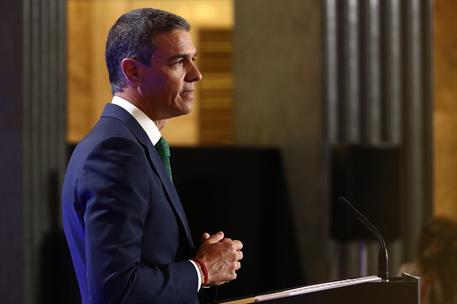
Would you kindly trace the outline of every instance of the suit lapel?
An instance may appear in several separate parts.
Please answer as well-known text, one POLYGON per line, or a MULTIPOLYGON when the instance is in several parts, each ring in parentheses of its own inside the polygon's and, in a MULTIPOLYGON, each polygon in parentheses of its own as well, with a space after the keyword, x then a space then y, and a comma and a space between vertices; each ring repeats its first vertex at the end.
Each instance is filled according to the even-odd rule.
POLYGON ((129 113, 117 105, 107 104, 102 114, 102 117, 110 117, 118 119, 125 123, 128 128, 129 128, 140 143, 146 148, 152 169, 156 171, 165 189, 170 202, 183 226, 190 246, 193 251, 194 246, 186 216, 178 195, 175 187, 171 181, 155 148, 146 133, 130 113, 129 113))
POLYGON ((194 246, 191 235, 184 209, 178 195, 175 187, 171 181, 169 176, 154 146, 150 143, 147 147, 150 159, 154 168, 156 169, 159 176, 171 202, 183 225, 185 230, 192 249, 194 248, 194 246))

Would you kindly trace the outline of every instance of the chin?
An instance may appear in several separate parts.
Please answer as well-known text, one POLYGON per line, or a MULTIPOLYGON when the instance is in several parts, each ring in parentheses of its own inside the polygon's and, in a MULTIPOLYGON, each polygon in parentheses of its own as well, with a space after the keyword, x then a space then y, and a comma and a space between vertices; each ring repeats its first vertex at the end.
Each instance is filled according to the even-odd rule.
POLYGON ((175 117, 185 115, 191 113, 193 106, 193 99, 189 99, 185 100, 181 99, 180 100, 176 100, 172 105, 169 112, 171 117, 175 117))
POLYGON ((184 115, 188 114, 192 112, 193 104, 193 102, 191 101, 189 102, 185 102, 181 108, 180 109, 181 114, 179 115, 184 115))
POLYGON ((180 112, 179 116, 180 114, 180 116, 189 114, 193 111, 192 110, 191 108, 187 109, 186 109, 180 112))
POLYGON ((179 109, 175 109, 172 113, 167 119, 175 117, 177 117, 189 114, 192 110, 192 108, 181 108, 179 109))

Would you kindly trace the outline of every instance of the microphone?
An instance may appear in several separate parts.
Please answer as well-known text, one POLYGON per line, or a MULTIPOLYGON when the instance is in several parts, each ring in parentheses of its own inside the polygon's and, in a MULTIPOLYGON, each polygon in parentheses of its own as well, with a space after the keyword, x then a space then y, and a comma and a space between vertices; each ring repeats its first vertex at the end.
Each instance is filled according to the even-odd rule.
POLYGON ((389 277, 388 268, 388 253, 386 243, 383 237, 377 228, 357 209, 344 197, 339 197, 338 200, 344 203, 349 207, 356 217, 363 225, 366 228, 374 234, 378 240, 380 245, 378 257, 378 276, 384 281, 388 281, 389 277))

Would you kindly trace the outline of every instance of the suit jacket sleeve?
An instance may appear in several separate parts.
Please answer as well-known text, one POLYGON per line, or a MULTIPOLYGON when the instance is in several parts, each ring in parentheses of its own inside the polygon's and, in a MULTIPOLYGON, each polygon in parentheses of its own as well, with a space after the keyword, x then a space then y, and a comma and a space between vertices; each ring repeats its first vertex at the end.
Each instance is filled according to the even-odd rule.
POLYGON ((75 194, 84 211, 85 239, 85 253, 89 290, 93 303, 195 303, 197 288, 197 276, 194 266, 188 261, 179 261, 164 265, 147 265, 142 262, 141 244, 143 236, 145 220, 149 211, 151 191, 163 191, 158 177, 151 173, 151 168, 146 159, 144 148, 137 143, 124 138, 111 138, 103 141, 90 153, 76 184, 75 194))

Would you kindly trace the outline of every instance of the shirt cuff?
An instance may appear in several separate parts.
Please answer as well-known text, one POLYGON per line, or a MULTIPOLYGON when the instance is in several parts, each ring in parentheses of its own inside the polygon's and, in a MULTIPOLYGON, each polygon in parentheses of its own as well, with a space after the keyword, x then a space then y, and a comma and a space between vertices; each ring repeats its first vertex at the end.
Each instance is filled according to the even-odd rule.
POLYGON ((199 291, 202 284, 202 280, 200 271, 198 266, 194 261, 190 260, 189 260, 195 268, 196 272, 197 272, 198 280, 197 292, 199 291))

